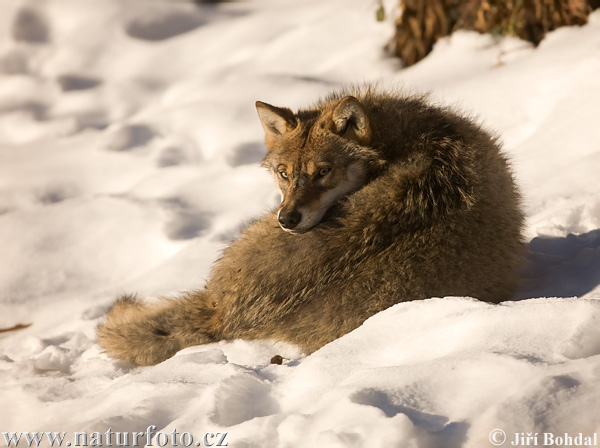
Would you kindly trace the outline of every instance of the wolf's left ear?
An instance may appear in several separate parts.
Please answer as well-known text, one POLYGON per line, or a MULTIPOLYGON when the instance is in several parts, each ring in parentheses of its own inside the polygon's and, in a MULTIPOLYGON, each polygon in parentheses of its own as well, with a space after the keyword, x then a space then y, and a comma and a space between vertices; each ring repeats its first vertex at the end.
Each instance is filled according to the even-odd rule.
POLYGON ((334 109, 332 118, 334 123, 336 132, 340 135, 356 140, 361 146, 369 146, 372 135, 369 119, 361 103, 354 96, 347 96, 341 100, 339 104, 334 109))
POLYGON ((295 128, 296 124, 296 118, 291 110, 287 108, 279 108, 257 100, 256 106, 260 120, 265 132, 268 144, 271 139, 284 134, 291 129, 295 128))

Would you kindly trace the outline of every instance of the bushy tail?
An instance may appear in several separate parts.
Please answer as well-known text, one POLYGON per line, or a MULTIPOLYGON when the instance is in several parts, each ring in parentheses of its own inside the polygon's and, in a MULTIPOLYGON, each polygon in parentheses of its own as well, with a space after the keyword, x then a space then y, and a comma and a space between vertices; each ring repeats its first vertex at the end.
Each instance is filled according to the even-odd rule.
POLYGON ((132 295, 121 296, 108 311, 105 321, 99 324, 97 330, 98 342, 110 356, 140 365, 152 365, 164 361, 183 348, 190 346, 213 342, 215 333, 214 324, 215 309, 206 306, 202 291, 178 300, 166 299, 156 304, 147 304, 132 295))

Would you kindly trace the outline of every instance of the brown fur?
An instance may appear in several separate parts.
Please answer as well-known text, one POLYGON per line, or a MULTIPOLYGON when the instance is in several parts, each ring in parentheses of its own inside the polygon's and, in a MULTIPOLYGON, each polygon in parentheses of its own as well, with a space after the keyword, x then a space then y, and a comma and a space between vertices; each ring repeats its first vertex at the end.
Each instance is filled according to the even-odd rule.
POLYGON ((279 186, 284 196, 289 183, 309 174, 310 166, 326 161, 333 164, 332 174, 341 167, 357 163, 365 170, 360 188, 344 197, 311 229, 295 235, 281 230, 275 210, 250 225, 224 253, 213 270, 204 289, 155 305, 146 305, 131 296, 120 298, 97 329, 99 342, 111 356, 144 365, 160 362, 184 347, 218 340, 272 338, 296 344, 308 353, 360 326, 368 317, 399 302, 436 296, 470 296, 495 303, 509 299, 514 291, 522 255, 520 199, 507 162, 494 139, 471 121, 447 109, 430 106, 423 99, 366 89, 335 93, 312 108, 295 113, 261 103, 257 104, 269 151, 264 163, 277 176, 278 165, 297 167, 287 185, 279 186))

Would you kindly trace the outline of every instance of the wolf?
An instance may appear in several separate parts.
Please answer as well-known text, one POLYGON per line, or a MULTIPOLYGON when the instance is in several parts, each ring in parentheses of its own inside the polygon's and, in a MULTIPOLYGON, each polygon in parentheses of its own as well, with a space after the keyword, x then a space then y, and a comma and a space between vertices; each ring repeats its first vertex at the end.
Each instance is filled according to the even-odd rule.
POLYGON ((150 305, 132 294, 118 298, 97 329, 99 343, 110 356, 139 365, 155 365, 185 347, 223 340, 269 338, 295 344, 308 354, 360 326, 367 318, 399 302, 443 296, 468 296, 495 303, 510 299, 516 287, 523 252, 521 199, 509 164, 496 140, 473 120, 445 107, 433 105, 424 97, 367 87, 339 90, 298 112, 260 102, 255 103, 264 130, 267 152, 263 164, 272 174, 282 197, 281 206, 250 224, 222 255, 213 268, 204 288, 150 305))

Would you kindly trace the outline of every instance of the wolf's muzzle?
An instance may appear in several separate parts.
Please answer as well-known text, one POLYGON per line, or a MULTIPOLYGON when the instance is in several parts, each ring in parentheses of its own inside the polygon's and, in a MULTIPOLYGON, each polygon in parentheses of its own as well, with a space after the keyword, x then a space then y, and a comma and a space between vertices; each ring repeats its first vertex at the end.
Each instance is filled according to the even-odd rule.
POLYGON ((285 230, 292 230, 301 222, 302 218, 302 214, 297 211, 293 210, 288 212, 281 211, 278 216, 278 220, 281 227, 285 230))

